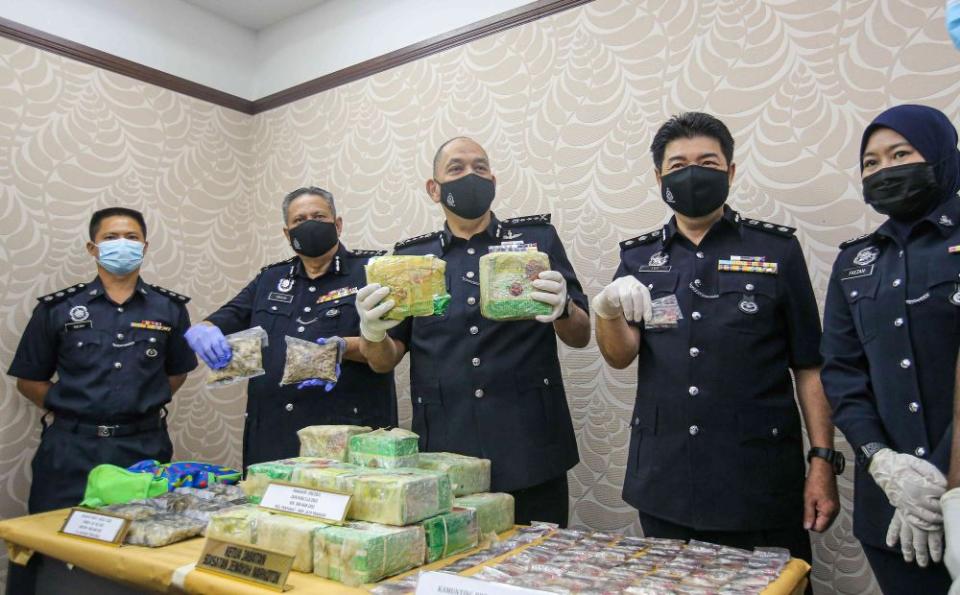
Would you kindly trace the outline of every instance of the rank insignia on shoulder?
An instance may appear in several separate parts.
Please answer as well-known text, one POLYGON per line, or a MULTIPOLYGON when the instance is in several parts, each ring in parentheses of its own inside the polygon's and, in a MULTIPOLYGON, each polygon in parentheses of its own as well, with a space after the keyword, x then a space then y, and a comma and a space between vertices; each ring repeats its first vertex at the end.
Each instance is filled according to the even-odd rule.
POLYGON ((366 258, 377 257, 386 255, 387 251, 385 250, 354 250, 352 252, 353 256, 362 258, 366 258))
POLYGON ((344 287, 342 288, 336 289, 329 292, 318 297, 316 303, 319 304, 343 298, 358 293, 358 287, 344 287))
POLYGON ((722 259, 718 261, 718 271, 725 272, 741 272, 771 274, 777 274, 778 270, 778 263, 774 262, 767 262, 764 256, 730 256, 729 259, 722 259))
POLYGON ((874 235, 871 233, 867 233, 844 241, 840 243, 839 247, 842 249, 856 244, 864 241, 872 237, 874 235))
POLYGON ((791 236, 795 233, 796 229, 788 226, 762 221, 755 219, 744 219, 742 223, 751 228, 787 237, 791 236))
POLYGON ((170 332, 173 327, 165 325, 161 322, 145 320, 137 322, 130 322, 130 327, 135 328, 165 332, 170 332))
POLYGON ((294 256, 285 260, 272 263, 266 265, 261 268, 261 273, 271 268, 279 266, 289 265, 295 262, 298 257, 294 256))
POLYGON ((500 222, 503 226, 532 225, 546 225, 551 223, 551 214, 547 213, 537 215, 518 217, 507 219, 500 222))
POLYGON ((646 233, 620 242, 619 244, 622 250, 630 249, 639 246, 650 243, 661 237, 660 230, 657 230, 652 232, 646 233))
POLYGON ((75 285, 37 298, 38 302, 49 304, 56 303, 70 296, 75 294, 86 287, 86 283, 80 283, 75 285))
POLYGON ((160 286, 156 285, 150 285, 155 291, 167 297, 172 300, 176 301, 180 303, 185 304, 189 302, 191 298, 166 289, 160 286))
POLYGON ((395 249, 399 249, 410 246, 427 242, 442 236, 443 231, 436 231, 420 235, 397 242, 394 246, 395 249))

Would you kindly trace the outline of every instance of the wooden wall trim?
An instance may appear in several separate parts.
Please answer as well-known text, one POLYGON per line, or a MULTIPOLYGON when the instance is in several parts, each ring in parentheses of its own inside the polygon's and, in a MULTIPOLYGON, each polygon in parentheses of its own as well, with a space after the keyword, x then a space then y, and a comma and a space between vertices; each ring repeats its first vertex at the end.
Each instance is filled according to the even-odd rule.
POLYGON ((252 101, 51 34, 0 17, 0 36, 4 37, 176 92, 244 113, 254 115, 425 57, 587 3, 593 0, 538 0, 531 3, 357 64, 252 101))
POLYGON ((264 97, 254 101, 254 113, 260 113, 298 100, 455 47, 587 3, 593 0, 539 0, 534 2, 397 50, 365 61, 264 97))
POLYGON ((0 17, 0 35, 31 46, 54 53, 144 82, 199 99, 248 114, 254 114, 254 102, 117 56, 0 17))

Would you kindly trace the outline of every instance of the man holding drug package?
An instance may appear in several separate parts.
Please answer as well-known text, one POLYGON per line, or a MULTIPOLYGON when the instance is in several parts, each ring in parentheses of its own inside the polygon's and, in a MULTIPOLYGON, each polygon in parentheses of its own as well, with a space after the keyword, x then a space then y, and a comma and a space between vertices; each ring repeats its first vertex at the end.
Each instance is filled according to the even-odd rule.
POLYGON ((458 137, 445 142, 436 153, 432 178, 426 182, 427 194, 442 208, 446 221, 444 229, 396 243, 396 255, 433 255, 445 261, 450 304, 443 315, 393 321, 382 318, 396 305, 388 287, 370 284, 357 294, 357 309, 360 315, 361 349, 373 369, 383 372, 392 370, 409 350, 411 357, 411 395, 413 406, 413 431, 419 434, 421 450, 455 452, 492 460, 492 491, 508 491, 515 497, 517 522, 550 521, 566 526, 568 515, 568 489, 566 472, 578 462, 578 452, 557 355, 557 337, 570 347, 584 347, 589 341, 588 303, 548 214, 499 220, 490 209, 496 193, 496 183, 486 151, 473 139, 458 137), (512 241, 532 245, 549 256, 550 270, 540 271, 533 282, 532 299, 549 306, 534 319, 504 322, 481 316, 479 258, 512 241))
POLYGON ((835 474, 842 472, 843 456, 834 451, 830 409, 819 380, 820 317, 801 248, 790 227, 742 217, 725 204, 735 171, 732 136, 722 121, 703 113, 685 113, 671 119, 656 133, 651 148, 662 197, 675 214, 664 227, 621 242, 621 262, 612 282, 591 303, 597 315, 596 337, 603 357, 618 370, 638 361, 637 396, 633 414, 624 499, 638 509, 645 536, 696 539, 739 547, 776 546, 788 548, 794 557, 812 560, 808 530, 826 531, 839 511, 835 474), (813 449, 806 454, 811 466, 805 480, 800 419, 794 399, 795 388, 813 449))
POLYGON ((392 373, 376 373, 370 369, 359 349, 359 317, 354 303, 357 289, 365 284, 364 264, 383 251, 350 251, 339 242, 343 224, 336 212, 334 198, 327 190, 308 186, 287 194, 282 201, 283 232, 297 256, 262 268, 261 273, 233 299, 185 333, 189 345, 212 370, 226 367, 233 353, 224 335, 259 326, 267 332, 268 344, 263 350, 264 375, 250 379, 243 442, 243 466, 299 455, 298 429, 317 424, 342 424, 381 427, 397 425, 396 395, 392 373), (307 381, 280 387, 286 361, 286 336, 321 342, 333 336, 342 337, 340 376, 336 382, 307 381))

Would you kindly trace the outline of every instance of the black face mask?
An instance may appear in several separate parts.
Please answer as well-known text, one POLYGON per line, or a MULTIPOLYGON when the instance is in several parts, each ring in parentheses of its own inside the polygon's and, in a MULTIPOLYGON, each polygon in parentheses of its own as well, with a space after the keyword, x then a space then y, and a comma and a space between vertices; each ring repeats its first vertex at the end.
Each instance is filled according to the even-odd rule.
POLYGON ((702 217, 713 212, 724 204, 728 196, 729 189, 728 172, 695 165, 691 165, 661 178, 661 196, 671 209, 680 214, 691 218, 702 217))
POLYGON ((933 166, 928 163, 912 163, 882 169, 862 180, 865 202, 879 213, 899 221, 912 221, 925 215, 938 203, 939 191, 933 166))
POLYGON ((465 219, 476 219, 481 217, 489 210, 495 195, 496 190, 494 181, 472 173, 455 180, 440 184, 441 204, 455 214, 465 219))
POLYGON ((289 230, 291 245, 295 252, 307 257, 317 257, 323 255, 338 244, 337 230, 334 223, 315 220, 308 220, 289 230))

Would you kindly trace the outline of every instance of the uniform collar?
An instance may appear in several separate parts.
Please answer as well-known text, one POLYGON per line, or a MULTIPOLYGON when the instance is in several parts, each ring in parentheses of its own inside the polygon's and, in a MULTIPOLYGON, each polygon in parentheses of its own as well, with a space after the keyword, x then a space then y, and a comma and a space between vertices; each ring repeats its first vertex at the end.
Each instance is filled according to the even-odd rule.
MULTIPOLYGON (((107 299, 106 292, 99 276, 85 286, 78 297, 79 302, 86 304, 98 298, 102 298, 107 299)), ((133 299, 138 295, 145 297, 154 290, 149 285, 145 283, 142 277, 138 275, 138 277, 134 292, 129 301, 133 299)))
MULTIPOLYGON (((327 271, 322 277, 329 274, 342 275, 346 275, 349 269, 348 258, 349 252, 343 244, 339 242, 337 251, 335 254, 327 271)), ((292 266, 292 275, 288 272, 288 276, 297 276, 307 280, 311 280, 307 274, 301 257, 297 256, 292 266)))
MULTIPOLYGON (((720 220, 718 220, 708 232, 708 234, 719 225, 727 225, 739 234, 741 233, 741 217, 739 213, 727 205, 723 206, 724 211, 720 220)), ((663 247, 667 247, 676 236, 681 235, 678 230, 675 214, 661 230, 661 239, 663 247)))
MULTIPOLYGON (((492 239, 499 239, 502 232, 502 224, 491 210, 491 217, 488 226, 481 232, 486 234, 492 239)), ((440 236, 441 244, 441 248, 444 254, 455 241, 461 239, 454 236, 447 223, 445 222, 440 236)))
MULTIPOLYGON (((946 200, 927 215, 906 229, 912 229, 928 223, 939 231, 943 237, 951 235, 960 224, 960 198, 954 197, 946 200)), ((888 218, 872 235, 898 240, 899 236, 892 222, 888 218)))

